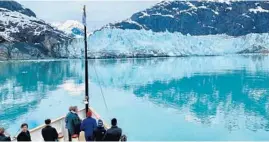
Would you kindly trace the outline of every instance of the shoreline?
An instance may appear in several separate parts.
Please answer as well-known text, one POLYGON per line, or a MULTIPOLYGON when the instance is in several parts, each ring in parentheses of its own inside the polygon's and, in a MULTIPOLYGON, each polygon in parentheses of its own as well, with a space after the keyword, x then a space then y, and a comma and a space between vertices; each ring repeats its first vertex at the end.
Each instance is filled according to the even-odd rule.
MULTIPOLYGON (((264 52, 260 53, 242 53, 244 54, 238 53, 233 54, 215 55, 201 55, 183 56, 140 56, 134 57, 107 57, 93 58, 89 57, 86 59, 91 60, 116 60, 133 59, 142 59, 159 58, 183 58, 200 57, 207 57, 224 56, 253 56, 258 55, 265 56, 269 55, 269 52, 264 52)), ((0 60, 0 64, 2 62, 6 62, 23 61, 51 61, 68 60, 84 60, 84 58, 36 58, 34 59, 14 59, 0 60)))

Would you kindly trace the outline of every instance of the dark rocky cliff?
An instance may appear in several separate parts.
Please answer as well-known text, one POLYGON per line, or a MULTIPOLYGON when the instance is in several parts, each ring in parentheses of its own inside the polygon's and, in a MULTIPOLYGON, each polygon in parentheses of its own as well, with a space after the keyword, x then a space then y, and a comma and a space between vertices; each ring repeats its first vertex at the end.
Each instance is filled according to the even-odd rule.
POLYGON ((28 59, 37 58, 58 57, 62 57, 61 51, 73 38, 63 32, 58 30, 49 24, 42 20, 37 18, 34 12, 29 9, 25 8, 17 2, 13 1, 1 1, 0 4, 0 59, 28 59))

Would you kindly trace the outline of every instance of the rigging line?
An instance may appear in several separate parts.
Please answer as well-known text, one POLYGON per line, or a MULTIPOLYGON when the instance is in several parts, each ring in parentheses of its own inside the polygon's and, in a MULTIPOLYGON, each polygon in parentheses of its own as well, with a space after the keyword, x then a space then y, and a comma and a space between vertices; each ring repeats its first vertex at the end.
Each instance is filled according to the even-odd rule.
POLYGON ((99 86, 102 96, 106 109, 108 112, 108 107, 106 101, 103 91, 99 78, 94 64, 93 62, 93 66, 97 79, 97 83, 98 81, 99 86))

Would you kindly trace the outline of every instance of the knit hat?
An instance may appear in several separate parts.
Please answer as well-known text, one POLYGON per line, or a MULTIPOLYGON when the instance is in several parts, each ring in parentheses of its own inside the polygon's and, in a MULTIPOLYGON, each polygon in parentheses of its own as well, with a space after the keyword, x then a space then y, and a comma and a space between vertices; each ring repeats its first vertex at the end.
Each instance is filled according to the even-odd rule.
POLYGON ((87 117, 91 117, 92 116, 92 112, 90 111, 87 112, 87 117))
POLYGON ((103 122, 100 118, 98 121, 98 126, 101 127, 103 126, 103 122))

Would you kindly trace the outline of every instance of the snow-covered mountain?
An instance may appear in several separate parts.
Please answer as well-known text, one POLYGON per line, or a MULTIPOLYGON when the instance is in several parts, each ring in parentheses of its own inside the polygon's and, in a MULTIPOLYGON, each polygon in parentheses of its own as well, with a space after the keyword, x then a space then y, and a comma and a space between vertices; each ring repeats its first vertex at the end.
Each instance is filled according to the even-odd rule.
POLYGON ((55 22, 51 24, 56 27, 58 29, 65 32, 66 33, 75 37, 83 37, 84 33, 84 28, 83 24, 77 21, 73 20, 68 20, 64 22, 55 22))
MULTIPOLYGON (((93 35, 87 40, 91 43, 89 54, 90 58, 123 57, 138 57, 161 56, 182 56, 205 55, 221 55, 228 54, 251 53, 268 53, 269 45, 269 1, 228 1, 224 2, 218 1, 163 1, 148 9, 134 14, 128 19, 118 23, 110 24, 99 30, 95 31, 93 35)), ((84 42, 76 42, 68 48, 79 47, 84 42)), ((80 55, 75 52, 71 52, 73 56, 80 55)))
MULTIPOLYGON (((106 58, 129 57, 175 56, 216 55, 251 53, 269 53, 269 1, 227 1, 223 2, 219 1, 208 1, 163 1, 150 8, 134 14, 126 20, 108 25, 99 30, 95 31, 92 35, 88 37, 89 53, 89 58, 106 58)), ((83 26, 80 22, 69 20, 63 23, 51 25, 36 17, 36 15, 30 10, 13 1, 0 1, 0 44, 0 59, 12 58, 55 57, 70 57, 78 58, 83 57, 84 44, 83 39, 72 40, 76 37, 83 35, 83 26)))
POLYGON ((151 8, 145 10, 134 14, 128 19, 118 23, 112 24, 109 26, 121 29, 151 30, 155 32, 163 32, 167 31, 172 32, 179 32, 184 35, 188 34, 193 35, 209 35, 224 34, 232 36, 238 36, 245 35, 251 33, 267 33, 269 30, 269 1, 231 1, 225 2, 203 1, 165 1, 160 3, 159 3, 151 8))
POLYGON ((1 1, 0 0, 0 4, 1 8, 4 8, 11 11, 16 11, 23 14, 32 17, 30 16, 35 17, 36 17, 36 14, 31 10, 27 8, 26 8, 22 5, 15 1, 9 0, 8 2, 5 0, 1 1))
POLYGON ((0 59, 23 59, 53 57, 61 57, 59 51, 63 48, 67 46, 66 44, 72 40, 72 37, 57 29, 52 26, 44 21, 36 17, 35 13, 14 1, 1 1, 0 4, 0 59))

